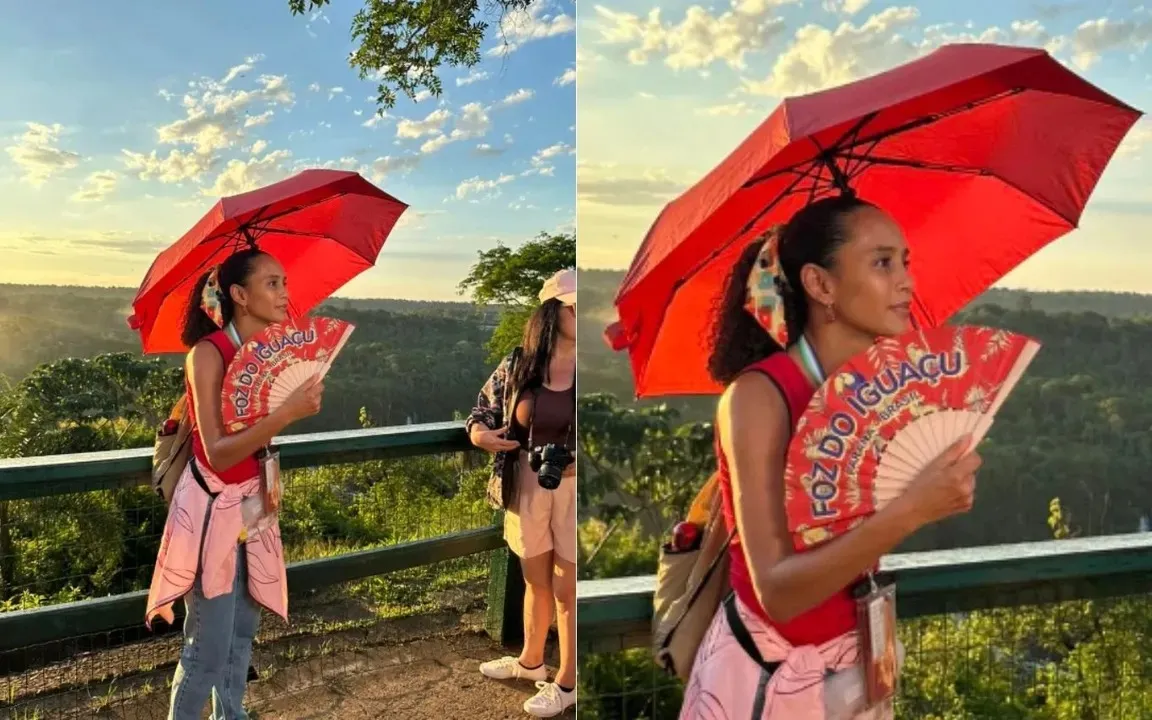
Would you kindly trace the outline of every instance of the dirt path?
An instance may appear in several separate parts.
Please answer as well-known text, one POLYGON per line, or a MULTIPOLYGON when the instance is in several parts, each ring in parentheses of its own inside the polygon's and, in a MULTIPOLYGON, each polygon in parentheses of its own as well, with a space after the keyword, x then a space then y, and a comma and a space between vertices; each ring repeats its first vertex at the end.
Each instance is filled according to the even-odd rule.
MULTIPOLYGON (((376 648, 325 658, 324 684, 287 694, 274 688, 276 682, 253 684, 250 696, 261 720, 318 720, 330 718, 372 720, 379 717, 424 719, 462 717, 479 720, 529 717, 522 710, 522 703, 536 691, 530 682, 495 682, 482 677, 477 670, 479 663, 504 653, 484 635, 471 634, 417 643, 403 648, 376 648)), ((570 711, 562 717, 574 719, 575 713, 570 711)))
MULTIPOLYGON (((254 720, 373 720, 377 718, 426 720, 468 716, 472 720, 495 720, 527 718, 521 704, 536 691, 530 682, 498 682, 485 679, 477 672, 479 663, 504 653, 488 636, 474 632, 460 632, 456 634, 420 640, 400 646, 373 647, 314 657, 281 669, 249 684, 248 703, 254 720)), ((167 708, 166 692, 151 692, 120 701, 91 715, 95 717, 122 720, 164 719, 167 708)), ((550 666, 555 669, 555 646, 550 647, 550 666)), ((561 718, 575 718, 575 712, 571 709, 561 718)))

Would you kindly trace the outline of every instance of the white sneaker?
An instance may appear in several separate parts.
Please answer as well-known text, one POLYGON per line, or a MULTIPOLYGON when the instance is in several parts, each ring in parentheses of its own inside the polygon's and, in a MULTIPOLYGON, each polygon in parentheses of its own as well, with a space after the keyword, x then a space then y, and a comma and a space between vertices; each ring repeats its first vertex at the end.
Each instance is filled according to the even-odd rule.
POLYGON ((547 679, 547 667, 543 664, 534 669, 524 668, 516 657, 506 656, 499 659, 480 664, 480 672, 486 677, 498 680, 521 679, 535 681, 542 681, 547 679))
POLYGON ((556 683, 537 681, 536 685, 539 691, 536 695, 525 702, 523 707, 526 712, 534 717, 549 718, 557 716, 576 704, 576 691, 567 692, 561 689, 556 683))

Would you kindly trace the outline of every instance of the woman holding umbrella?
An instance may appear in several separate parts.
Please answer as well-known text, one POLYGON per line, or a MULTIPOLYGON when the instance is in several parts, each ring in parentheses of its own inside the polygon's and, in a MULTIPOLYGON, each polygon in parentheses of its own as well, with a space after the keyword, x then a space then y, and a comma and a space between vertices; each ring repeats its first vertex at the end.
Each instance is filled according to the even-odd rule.
POLYGON ((246 718, 243 701, 250 658, 262 606, 286 619, 287 603, 284 562, 277 521, 248 538, 241 508, 247 498, 261 498, 261 471, 256 454, 292 423, 320 411, 323 386, 316 378, 295 391, 279 408, 249 429, 225 435, 220 400, 225 370, 241 345, 270 324, 287 320, 288 294, 285 271, 274 257, 254 248, 235 253, 200 277, 187 303, 182 340, 191 349, 186 358, 187 409, 193 420, 192 457, 174 492, 150 590, 146 622, 159 615, 172 622, 171 604, 183 596, 187 610, 182 651, 173 682, 169 715, 173 720, 199 720, 211 695, 214 718, 246 718))
POLYGON ((173 491, 146 609, 146 624, 158 616, 173 622, 172 604, 184 597, 186 606, 185 641, 173 684, 169 717, 175 720, 199 718, 210 694, 214 701, 214 718, 247 718, 242 703, 260 605, 286 620, 288 603, 284 557, 275 513, 253 526, 244 520, 260 495, 263 475, 279 474, 275 460, 258 461, 259 452, 289 425, 319 412, 324 385, 315 380, 300 387, 276 411, 243 432, 224 434, 221 401, 224 371, 240 346, 270 324, 303 316, 359 273, 373 266, 392 229, 408 206, 353 172, 309 169, 271 185, 220 200, 184 235, 155 259, 136 295, 128 325, 140 333, 144 353, 186 352, 186 404, 192 423, 192 458, 173 491), (290 296, 288 276, 296 279, 290 296))
POLYGON ((480 673, 492 679, 523 679, 535 681, 539 692, 524 703, 525 712, 538 717, 554 717, 575 704, 576 496, 575 438, 576 328, 576 279, 574 271, 566 268, 545 282, 539 294, 540 304, 526 324, 522 343, 499 365, 481 391, 466 425, 473 444, 496 455, 488 495, 493 506, 506 509, 504 538, 520 560, 526 584, 524 607, 525 644, 518 658, 509 656, 481 664, 480 673), (554 606, 557 614, 561 660, 555 680, 549 684, 543 655, 554 606))
POLYGON ((714 717, 717 705, 725 717, 766 719, 883 718, 883 705, 866 711, 853 586, 888 552, 918 528, 971 508, 979 456, 958 444, 932 463, 905 494, 844 536, 804 552, 793 550, 784 513, 783 470, 793 420, 800 417, 825 375, 881 337, 900 334, 909 328, 912 289, 907 246, 899 225, 878 208, 849 194, 820 200, 800 210, 784 226, 749 244, 732 270, 718 312, 708 370, 725 387, 717 410, 717 451, 725 522, 734 535, 729 550, 733 594, 724 602, 699 648, 680 717, 714 717), (749 637, 760 657, 755 659, 745 648, 749 637))

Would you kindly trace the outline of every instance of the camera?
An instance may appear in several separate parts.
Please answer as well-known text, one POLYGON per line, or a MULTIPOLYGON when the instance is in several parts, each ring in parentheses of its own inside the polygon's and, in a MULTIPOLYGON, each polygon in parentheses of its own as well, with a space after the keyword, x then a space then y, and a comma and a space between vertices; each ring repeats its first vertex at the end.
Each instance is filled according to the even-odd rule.
POLYGON ((541 487, 550 490, 555 490, 560 484, 563 470, 574 461, 573 454, 564 446, 550 443, 541 447, 533 448, 530 455, 530 466, 533 472, 538 473, 538 480, 541 487))

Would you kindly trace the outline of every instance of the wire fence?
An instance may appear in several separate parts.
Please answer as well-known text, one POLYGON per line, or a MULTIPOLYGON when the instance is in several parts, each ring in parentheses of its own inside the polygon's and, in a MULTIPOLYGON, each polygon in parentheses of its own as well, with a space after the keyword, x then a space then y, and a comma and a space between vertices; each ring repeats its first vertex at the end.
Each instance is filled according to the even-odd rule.
MULTIPOLYGON (((473 638, 472 642, 491 643, 477 633, 483 622, 491 552, 484 552, 316 589, 290 592, 291 624, 265 614, 251 665, 254 681, 248 700, 258 708, 286 694, 329 683, 330 678, 378 667, 380 663, 421 662, 421 642, 434 638, 473 638), (414 647, 407 657, 401 652, 372 661, 363 654, 375 648, 414 647)), ((467 450, 285 471, 284 505, 280 519, 286 558, 289 562, 318 559, 490 527, 494 516, 484 499, 488 470, 484 456, 467 450)), ((5 612, 147 589, 167 510, 146 487, 84 492, 0 503, 0 571, 5 612)), ((165 716, 170 681, 181 646, 179 628, 159 625, 154 633, 144 629, 142 608, 139 624, 0 652, 0 713, 13 718, 86 717, 152 718, 165 716)), ((435 641, 426 647, 428 653, 440 652, 435 641)))
MULTIPOLYGON (((1101 600, 1082 600, 929 616, 901 621, 898 632, 905 651, 896 718, 947 720, 1136 720, 1152 717, 1152 608, 1146 594, 1101 600)), ((599 654, 580 653, 580 717, 598 720, 664 720, 677 718, 683 693, 683 685, 656 666, 647 647, 599 654)))

